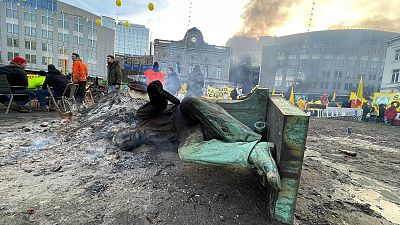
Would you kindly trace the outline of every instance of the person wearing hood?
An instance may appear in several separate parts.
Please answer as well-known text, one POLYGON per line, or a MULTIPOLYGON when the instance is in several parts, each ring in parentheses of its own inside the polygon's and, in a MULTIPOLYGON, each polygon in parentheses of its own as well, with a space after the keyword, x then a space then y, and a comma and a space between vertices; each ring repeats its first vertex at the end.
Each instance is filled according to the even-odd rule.
MULTIPOLYGON (((21 57, 15 57, 10 63, 9 65, 1 66, 0 69, 0 75, 6 75, 8 82, 10 86, 19 86, 11 88, 11 91, 15 94, 25 94, 31 96, 28 98, 25 96, 17 96, 14 98, 19 105, 25 105, 31 99, 37 98, 36 97, 35 93, 29 90, 28 89, 28 79, 27 74, 24 70, 27 65, 27 60, 21 57)), ((10 101, 7 97, 0 100, 3 102, 10 101)))
POLYGON ((83 103, 84 99, 85 99, 86 87, 88 71, 86 64, 83 63, 81 58, 80 58, 79 54, 75 53, 72 53, 71 57, 73 61, 72 76, 73 83, 75 83, 79 85, 76 96, 76 99, 78 103, 83 103))
POLYGON ((165 89, 167 91, 170 93, 171 93, 176 96, 180 90, 181 88, 181 83, 178 76, 174 71, 172 67, 169 67, 167 70, 167 75, 168 75, 166 80, 165 89))
POLYGON ((53 92, 53 96, 56 97, 61 97, 63 94, 67 86, 70 82, 66 77, 67 76, 62 75, 60 71, 53 65, 49 63, 48 67, 48 71, 47 76, 43 85, 43 89, 47 89, 47 85, 51 87, 53 92))
POLYGON ((165 79, 164 74, 160 71, 159 70, 159 66, 158 62, 154 62, 153 67, 153 68, 144 72, 145 77, 146 75, 147 80, 147 84, 149 84, 154 81, 159 80, 164 86, 165 82, 165 79))
POLYGON ((110 55, 108 55, 107 58, 107 71, 108 89, 108 93, 113 93, 117 92, 118 93, 119 91, 122 79, 122 71, 120 67, 119 61, 115 60, 114 56, 110 55))

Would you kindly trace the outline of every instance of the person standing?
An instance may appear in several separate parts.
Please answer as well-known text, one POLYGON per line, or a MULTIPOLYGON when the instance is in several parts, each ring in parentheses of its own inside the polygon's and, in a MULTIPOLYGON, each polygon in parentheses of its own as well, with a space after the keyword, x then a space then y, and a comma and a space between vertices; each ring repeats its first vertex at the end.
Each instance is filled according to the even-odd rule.
POLYGON ((80 58, 79 54, 73 52, 71 57, 73 61, 72 72, 72 82, 79 85, 76 96, 76 99, 78 103, 83 103, 83 102, 85 98, 86 87, 87 79, 88 72, 86 64, 83 63, 81 58, 80 58))
POLYGON ((153 68, 144 72, 145 77, 146 75, 147 80, 147 84, 149 84, 153 81, 158 80, 164 85, 165 83, 165 79, 164 74, 160 71, 159 70, 159 66, 158 62, 154 62, 153 67, 153 68))
POLYGON ((172 67, 169 67, 167 70, 167 77, 165 86, 165 90, 172 94, 176 96, 177 95, 181 88, 181 84, 180 80, 178 76, 174 71, 172 67))
POLYGON ((110 55, 108 55, 107 58, 107 73, 108 89, 108 93, 118 93, 119 91, 122 79, 122 71, 118 60, 115 60, 114 56, 110 55))
POLYGON ((231 91, 230 96, 232 100, 237 100, 238 94, 237 90, 235 89, 237 88, 235 88, 231 91))

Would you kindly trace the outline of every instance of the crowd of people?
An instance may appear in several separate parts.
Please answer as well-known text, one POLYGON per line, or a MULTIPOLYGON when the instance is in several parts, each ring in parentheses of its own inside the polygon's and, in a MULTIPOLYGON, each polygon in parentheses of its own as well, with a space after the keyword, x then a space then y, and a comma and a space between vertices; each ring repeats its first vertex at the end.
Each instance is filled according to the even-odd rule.
MULTIPOLYGON (((29 79, 26 70, 27 64, 27 60, 21 57, 16 57, 7 65, 0 67, 0 75, 4 75, 7 79, 13 94, 19 94, 13 99, 13 103, 17 104, 21 110, 31 108, 30 104, 32 100, 37 100, 38 103, 34 110, 49 111, 49 99, 50 93, 48 89, 49 86, 54 97, 60 97, 64 94, 69 95, 70 84, 74 84, 78 85, 75 97, 78 104, 83 104, 86 94, 88 78, 88 70, 86 65, 82 60, 79 54, 71 53, 72 65, 72 73, 66 76, 52 64, 48 65, 47 71, 42 70, 38 72, 37 76, 29 79)), ((155 80, 159 80, 164 86, 166 90, 176 96, 179 92, 182 86, 178 76, 171 67, 167 68, 166 75, 161 71, 158 62, 154 62, 153 68, 144 72, 148 84, 155 80)), ((107 92, 110 94, 120 93, 123 77, 123 73, 119 61, 112 55, 108 55, 106 59, 107 63, 107 84, 108 88, 107 92)), ((200 81, 201 87, 196 83, 190 89, 195 95, 202 87, 203 81, 200 81)), ((0 96, 0 103, 8 104, 10 100, 10 96, 0 96)))
MULTIPOLYGON (((75 97, 78 104, 82 104, 85 98, 87 78, 88 74, 87 66, 84 64, 78 53, 72 53, 71 57, 73 62, 72 65, 72 72, 71 76, 65 76, 53 65, 49 63, 47 72, 43 70, 39 71, 38 76, 29 80, 25 69, 27 65, 27 60, 21 57, 16 57, 11 61, 9 65, 1 66, 0 69, 0 75, 6 77, 11 88, 12 94, 20 94, 14 98, 16 104, 23 108, 33 100, 35 100, 39 103, 36 109, 47 111, 49 110, 49 102, 47 96, 50 95, 48 87, 50 87, 54 97, 60 97, 64 94, 69 94, 68 88, 70 83, 77 84, 78 88, 75 97)), ((0 96, 0 103, 7 103, 11 100, 9 96, 0 96)))
POLYGON ((383 123, 392 125, 396 125, 396 118, 398 114, 397 110, 400 106, 399 102, 394 101, 387 105, 385 104, 381 104, 377 105, 372 103, 372 100, 367 102, 361 103, 358 104, 356 100, 350 100, 342 102, 337 102, 334 100, 329 101, 326 96, 322 96, 321 100, 313 101, 309 102, 300 97, 295 103, 298 108, 306 112, 311 112, 317 109, 318 110, 326 109, 327 107, 348 108, 357 108, 362 109, 361 121, 366 122, 383 123))

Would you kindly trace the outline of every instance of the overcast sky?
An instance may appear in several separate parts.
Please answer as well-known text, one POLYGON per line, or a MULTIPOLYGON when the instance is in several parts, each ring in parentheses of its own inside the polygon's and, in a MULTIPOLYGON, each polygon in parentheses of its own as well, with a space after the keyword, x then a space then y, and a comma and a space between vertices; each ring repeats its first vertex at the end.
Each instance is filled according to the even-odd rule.
MULTIPOLYGON (((128 20, 132 23, 141 24, 150 27, 151 39, 179 40, 183 38, 188 26, 190 0, 154 0, 155 10, 151 12, 148 10, 147 5, 150 1, 138 0, 122 0, 122 7, 117 7, 114 0, 61 0, 64 2, 92 12, 99 15, 104 15, 121 20, 128 20)), ((241 24, 241 11, 247 0, 192 0, 190 28, 195 26, 201 30, 207 43, 217 45, 225 45, 227 40, 240 30, 241 24)))

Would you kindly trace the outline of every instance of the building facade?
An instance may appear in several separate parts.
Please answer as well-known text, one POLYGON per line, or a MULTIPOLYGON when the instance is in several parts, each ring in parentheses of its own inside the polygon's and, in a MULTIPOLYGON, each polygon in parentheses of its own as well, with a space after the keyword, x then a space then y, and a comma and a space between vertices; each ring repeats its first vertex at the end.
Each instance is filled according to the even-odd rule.
POLYGON ((200 30, 195 27, 188 30, 182 40, 178 41, 163 40, 157 39, 154 42, 154 61, 158 62, 163 70, 169 67, 173 68, 183 82, 185 82, 189 79, 195 65, 199 65, 202 72, 205 78, 205 86, 209 85, 212 86, 221 86, 228 85, 229 81, 229 61, 231 54, 230 48, 226 47, 211 45, 206 43, 200 30))
POLYGON ((110 28, 116 30, 115 45, 115 54, 119 55, 132 56, 142 56, 150 54, 149 49, 149 29, 144 26, 145 25, 131 24, 126 21, 120 21, 116 22, 113 18, 102 16, 102 25, 110 28), (127 22, 128 26, 125 26, 127 22))
POLYGON ((285 93, 293 84, 298 92, 304 92, 312 94, 335 93, 342 95, 348 95, 350 91, 355 91, 362 76, 364 87, 364 93, 370 93, 379 90, 382 82, 386 51, 385 40, 397 35, 396 33, 374 30, 362 30, 351 29, 347 30, 334 30, 311 32, 291 35, 279 37, 275 37, 272 45, 263 47, 262 55, 260 79, 259 85, 263 87, 275 88, 285 93))
POLYGON ((392 39, 387 40, 386 44, 387 44, 386 58, 385 63, 382 82, 380 91, 383 92, 400 92, 400 36, 399 36, 392 39))
POLYGON ((89 76, 106 77, 106 55, 114 53, 114 44, 115 30, 97 25, 95 21, 101 17, 81 9, 56 0, 29 0, 25 1, 7 0, 1 0, 0 3, 0 64, 8 64, 14 57, 19 56, 26 58, 29 61, 27 69, 34 70, 47 70, 47 64, 53 64, 65 74, 71 72, 72 64, 71 53, 75 52, 79 54, 88 67, 89 76))

